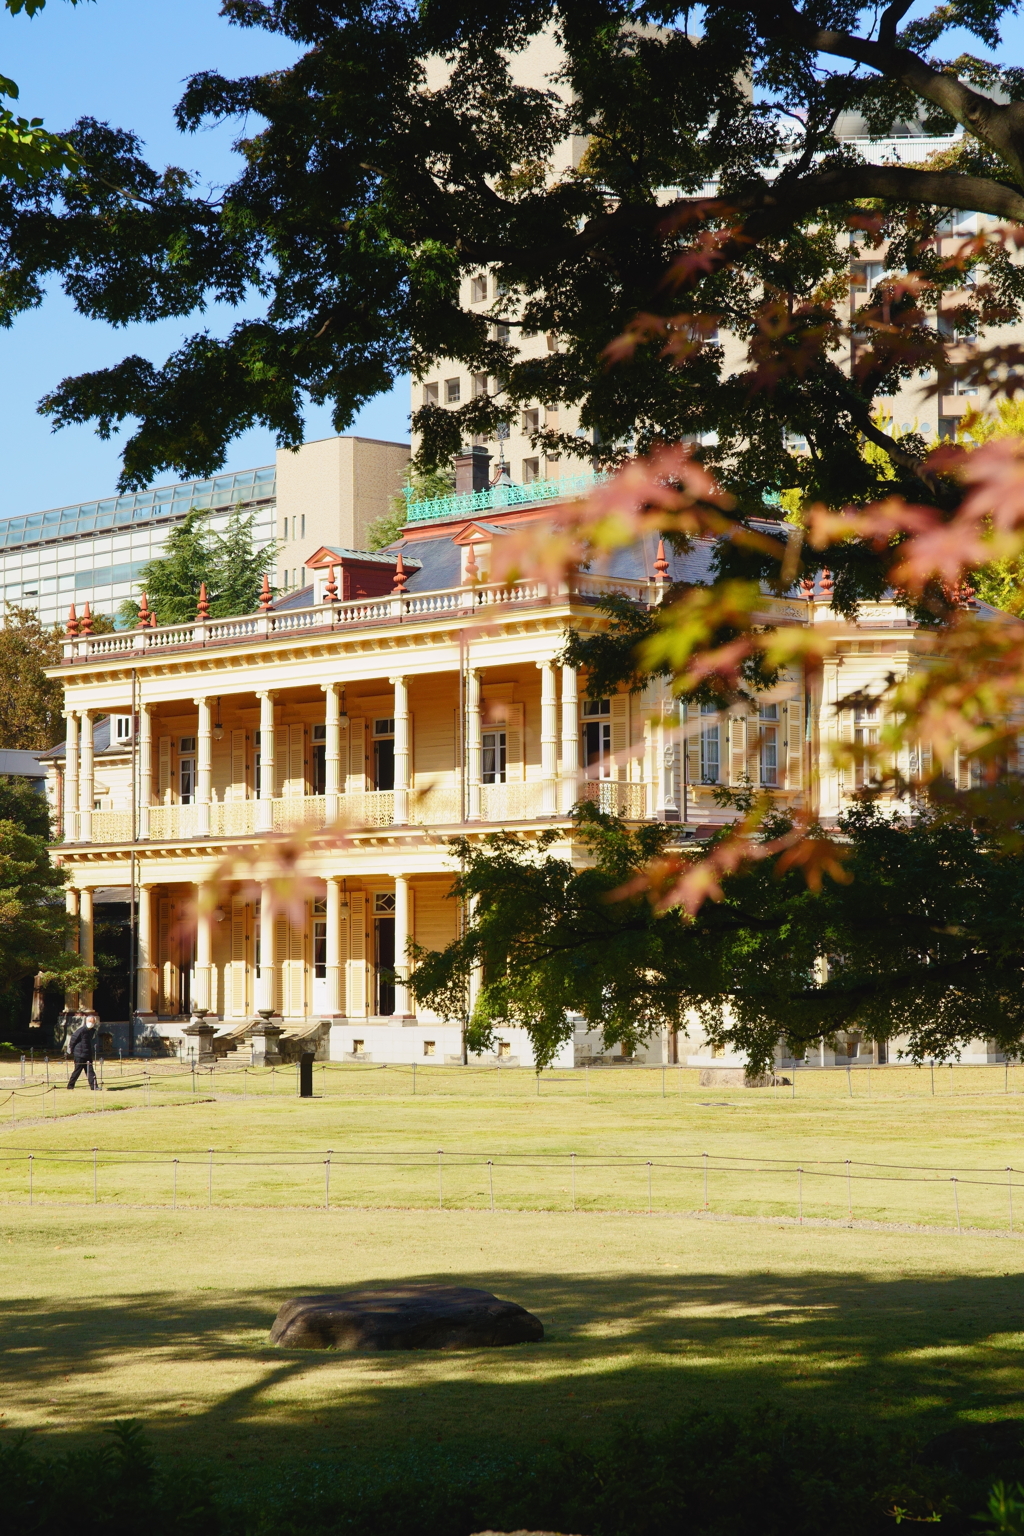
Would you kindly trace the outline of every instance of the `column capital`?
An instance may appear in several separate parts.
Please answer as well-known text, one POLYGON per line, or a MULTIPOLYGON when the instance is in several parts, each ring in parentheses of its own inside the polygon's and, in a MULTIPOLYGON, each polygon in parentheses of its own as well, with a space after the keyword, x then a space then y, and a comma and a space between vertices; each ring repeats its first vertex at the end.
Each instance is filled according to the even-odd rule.
POLYGON ((338 681, 331 681, 329 682, 321 682, 319 686, 322 691, 326 693, 338 690, 345 685, 338 681))
POLYGON ((259 689, 255 691, 256 697, 262 700, 267 700, 272 702, 276 697, 279 690, 275 689, 259 689))
POLYGON ((557 664, 555 657, 551 657, 536 661, 535 665, 540 670, 544 670, 550 668, 554 668, 557 664))
POLYGON ((193 697, 193 704, 200 707, 209 703, 210 695, 204 695, 193 697))
POLYGON ((404 685, 407 681, 407 674, 397 674, 399 675, 389 676, 388 680, 390 685, 395 686, 404 685))

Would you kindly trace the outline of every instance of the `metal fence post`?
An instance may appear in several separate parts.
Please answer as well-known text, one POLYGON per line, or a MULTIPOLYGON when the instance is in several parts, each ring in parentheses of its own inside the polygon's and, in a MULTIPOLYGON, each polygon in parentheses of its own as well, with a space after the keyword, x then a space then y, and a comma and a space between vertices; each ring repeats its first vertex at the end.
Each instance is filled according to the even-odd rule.
POLYGON ((29 1201, 30 1207, 33 1203, 33 1170, 34 1154, 30 1153, 28 1157, 29 1187, 29 1201))
POLYGON ((846 1071, 848 1082, 848 1096, 852 1098, 853 1097, 852 1090, 852 1069, 849 1065, 846 1067, 846 1071))
POLYGON ((208 1173, 208 1205, 212 1207, 213 1177, 213 1148, 208 1149, 209 1154, 208 1173))
POLYGON ((572 1209, 575 1213, 576 1207, 576 1154, 574 1152, 570 1154, 571 1174, 571 1199, 572 1209))
POLYGON ((330 1177, 331 1157, 329 1153, 328 1156, 324 1161, 325 1179, 325 1210, 329 1210, 330 1177))
POLYGON ((95 1146, 92 1150, 93 1154, 94 1194, 94 1204, 98 1202, 97 1166, 98 1149, 95 1146))
POLYGON ((951 1180, 953 1188, 957 1227, 958 1234, 962 1233, 959 1207, 957 1186, 958 1180, 954 1175, 951 1180))
POLYGON ((443 1153, 440 1148, 437 1153, 438 1161, 438 1189, 439 1209, 443 1209, 443 1176, 442 1163, 443 1153))
POLYGON ((173 1158, 172 1191, 172 1209, 176 1209, 176 1195, 178 1158, 173 1158))
POLYGON ((852 1194, 851 1171, 851 1159, 846 1159, 847 1182, 848 1188, 848 1217, 852 1222, 852 1194))
POLYGON ((490 1208, 492 1214, 495 1208, 494 1201, 493 1172, 493 1160, 489 1159, 487 1161, 489 1184, 490 1208))
POLYGON ((1013 1206, 1012 1197, 1012 1168, 1008 1166, 1006 1170, 1008 1175, 1009 1224, 1009 1231, 1012 1236, 1014 1226, 1013 1206))
POLYGON ((648 1215, 651 1216, 653 1214, 652 1209, 652 1163, 649 1159, 647 1162, 648 1176, 648 1215))
POLYGON ((798 1167, 798 1215, 799 1223, 802 1224, 803 1220, 802 1181, 803 1171, 802 1167, 798 1167))
POLYGON ((704 1210, 709 1209, 708 1194, 708 1152, 702 1152, 704 1176, 704 1210))

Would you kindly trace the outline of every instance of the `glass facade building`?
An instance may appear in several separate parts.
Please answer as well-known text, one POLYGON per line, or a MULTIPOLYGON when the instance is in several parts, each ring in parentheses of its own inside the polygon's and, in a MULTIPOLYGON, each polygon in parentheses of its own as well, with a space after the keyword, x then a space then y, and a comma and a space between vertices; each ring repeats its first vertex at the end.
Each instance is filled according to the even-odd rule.
POLYGON ((276 468, 272 465, 0 520, 0 576, 5 604, 35 609, 44 624, 63 622, 73 601, 79 614, 88 601, 93 612, 114 615, 123 600, 138 595, 138 579, 145 564, 162 553, 170 531, 193 509, 209 510, 214 531, 222 531, 235 506, 255 514, 254 529, 258 545, 274 540, 276 520, 276 468))

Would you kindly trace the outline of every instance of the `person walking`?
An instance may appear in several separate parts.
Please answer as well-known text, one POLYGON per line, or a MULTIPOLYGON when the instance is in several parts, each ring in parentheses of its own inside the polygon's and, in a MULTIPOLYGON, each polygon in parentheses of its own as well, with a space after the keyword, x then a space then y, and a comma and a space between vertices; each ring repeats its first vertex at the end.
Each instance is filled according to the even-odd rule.
POLYGON ((83 1070, 86 1074, 90 1089, 96 1091, 98 1086, 93 1065, 95 1057, 97 1041, 98 1017, 95 1013, 87 1013, 82 1022, 72 1035, 68 1045, 68 1052, 76 1064, 67 1084, 68 1090, 72 1090, 83 1070))

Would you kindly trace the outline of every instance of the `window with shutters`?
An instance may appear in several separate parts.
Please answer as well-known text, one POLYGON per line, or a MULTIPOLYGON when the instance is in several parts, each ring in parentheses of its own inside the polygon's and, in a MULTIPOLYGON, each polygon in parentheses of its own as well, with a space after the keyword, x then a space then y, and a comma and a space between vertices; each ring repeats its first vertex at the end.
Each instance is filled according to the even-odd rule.
POLYGON ((699 740, 700 748, 700 760, 699 764, 700 782, 704 784, 719 784, 721 776, 721 730, 718 718, 718 707, 713 704, 702 704, 700 710, 702 718, 699 740))
POLYGON ((311 734, 312 756, 312 793, 317 796, 324 795, 326 791, 326 724, 313 724, 311 734))
POLYGON ((481 275, 474 277, 471 281, 471 302, 476 303, 486 302, 488 295, 488 279, 487 275, 481 275))
POLYGON ((481 754, 481 779, 484 784, 502 784, 506 783, 507 763, 507 745, 506 732, 502 730, 492 730, 483 732, 481 754))
POLYGON ((779 707, 777 703, 761 705, 759 712, 759 776, 761 785, 767 787, 777 787, 780 781, 779 774, 779 707))
POLYGON ((461 381, 457 378, 445 380, 445 403, 450 404, 460 403, 461 395, 461 381))
POLYGON ((582 729, 582 743, 583 765, 588 779, 606 779, 611 777, 611 701, 607 699, 595 700, 585 700, 582 707, 583 722, 582 729))

